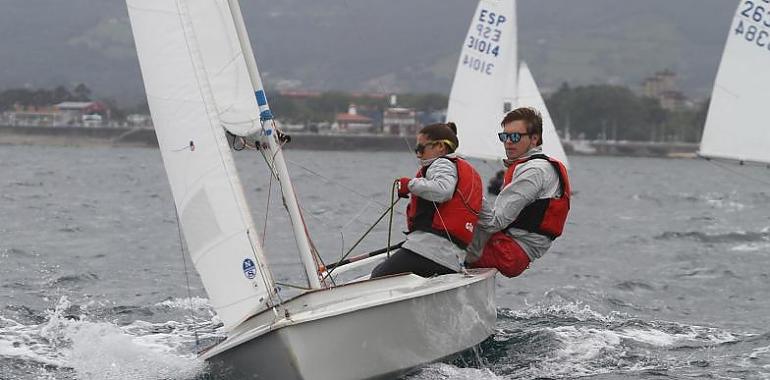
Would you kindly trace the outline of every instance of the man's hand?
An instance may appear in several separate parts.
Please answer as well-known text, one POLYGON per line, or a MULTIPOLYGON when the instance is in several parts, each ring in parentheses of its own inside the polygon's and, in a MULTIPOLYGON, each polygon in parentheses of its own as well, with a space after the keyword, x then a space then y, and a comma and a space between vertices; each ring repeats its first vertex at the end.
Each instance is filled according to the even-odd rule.
POLYGON ((398 196, 401 198, 408 198, 409 196, 410 191, 408 187, 408 184, 410 180, 411 179, 407 177, 403 177, 399 179, 398 180, 398 196))

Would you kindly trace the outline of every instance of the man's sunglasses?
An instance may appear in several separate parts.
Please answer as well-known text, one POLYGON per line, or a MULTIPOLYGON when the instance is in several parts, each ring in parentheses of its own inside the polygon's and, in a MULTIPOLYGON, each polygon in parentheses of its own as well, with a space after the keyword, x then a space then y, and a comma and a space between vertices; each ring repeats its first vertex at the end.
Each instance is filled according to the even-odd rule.
POLYGON ((502 132, 498 133, 498 135, 499 140, 504 143, 509 140, 513 143, 518 143, 521 139, 523 136, 527 136, 531 134, 529 133, 525 133, 513 132, 511 133, 502 132))

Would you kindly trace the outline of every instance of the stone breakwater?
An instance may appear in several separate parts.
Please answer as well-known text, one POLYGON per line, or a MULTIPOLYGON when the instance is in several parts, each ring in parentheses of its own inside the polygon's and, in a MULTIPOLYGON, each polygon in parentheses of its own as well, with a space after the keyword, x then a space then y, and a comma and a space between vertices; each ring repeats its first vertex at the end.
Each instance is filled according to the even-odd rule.
POLYGON ((154 130, 145 128, 107 128, 85 127, 30 127, 0 126, 0 144, 25 145, 85 146, 104 145, 138 146, 157 147, 157 141, 154 130))
MULTIPOLYGON (((26 127, 0 126, 0 144, 54 145, 77 146, 111 145, 116 146, 135 146, 158 147, 155 130, 146 128, 108 128, 86 127, 26 127)), ((363 150, 386 151, 399 151, 410 152, 414 143, 412 138, 407 138, 396 136, 324 134, 301 133, 291 133, 292 141, 284 146, 289 149, 318 150, 363 150)))

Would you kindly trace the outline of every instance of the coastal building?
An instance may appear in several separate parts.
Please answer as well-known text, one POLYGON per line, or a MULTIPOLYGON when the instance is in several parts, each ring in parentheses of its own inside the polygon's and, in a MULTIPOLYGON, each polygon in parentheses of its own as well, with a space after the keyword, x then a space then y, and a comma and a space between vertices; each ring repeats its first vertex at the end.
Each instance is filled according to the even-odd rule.
POLYGON ((104 118, 109 118, 110 110, 104 103, 96 101, 89 101, 87 102, 63 102, 52 106, 56 111, 56 125, 67 126, 101 126, 102 122, 104 118))
POLYGON ((4 112, 0 118, 0 122, 12 126, 45 126, 49 127, 72 126, 102 126, 105 120, 109 119, 110 111, 106 105, 97 101, 92 102, 63 102, 55 105, 39 106, 26 106, 18 104, 14 105, 13 111, 4 112))
POLYGON ((383 134, 406 136, 415 136, 419 128, 419 124, 417 121, 415 110, 410 108, 393 107, 385 110, 383 114, 383 134))
POLYGON ((2 114, 1 121, 4 124, 11 126, 45 126, 50 127, 54 125, 57 115, 57 111, 51 106, 22 106, 17 104, 14 107, 13 111, 9 111, 2 114))
POLYGON ((675 85, 676 75, 672 70, 664 70, 656 73, 651 77, 646 78, 643 82, 643 95, 658 100, 663 108, 670 111, 675 111, 683 108, 687 106, 688 100, 680 90, 675 85))
POLYGON ((398 104, 396 95, 392 95, 390 98, 390 107, 383 112, 383 133, 389 135, 411 136, 415 136, 420 126, 417 117, 417 112, 411 108, 399 107, 398 104))
POLYGON ((374 128, 373 120, 369 117, 358 114, 356 105, 351 104, 347 113, 340 113, 336 115, 334 124, 331 130, 341 133, 372 133, 374 128))
POLYGON ((137 128, 152 128, 153 126, 151 117, 147 114, 130 114, 126 116, 126 122, 127 126, 137 128))

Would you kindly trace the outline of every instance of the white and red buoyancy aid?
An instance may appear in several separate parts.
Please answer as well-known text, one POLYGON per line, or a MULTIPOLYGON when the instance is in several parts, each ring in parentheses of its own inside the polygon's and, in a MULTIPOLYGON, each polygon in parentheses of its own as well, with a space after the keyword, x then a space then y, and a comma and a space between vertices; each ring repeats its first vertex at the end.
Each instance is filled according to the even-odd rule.
POLYGON ((571 190, 567 170, 563 163, 557 160, 542 154, 536 154, 509 166, 504 176, 503 189, 512 182, 514 175, 517 166, 534 159, 542 159, 546 160, 553 166, 557 173, 562 191, 562 197, 539 199, 528 205, 521 211, 516 219, 505 229, 512 228, 516 228, 543 235, 553 239, 561 236, 567 217, 570 208, 571 190))
MULTIPOLYGON (((444 157, 454 163, 457 169, 458 179, 452 198, 446 202, 436 203, 423 199, 412 193, 407 210, 407 226, 409 232, 422 231, 433 233, 447 238, 463 249, 472 241, 474 228, 478 220, 478 215, 482 205, 483 189, 481 178, 477 171, 465 160, 455 157, 444 157)), ((416 173, 416 178, 425 177, 428 167, 423 167, 416 173)))

